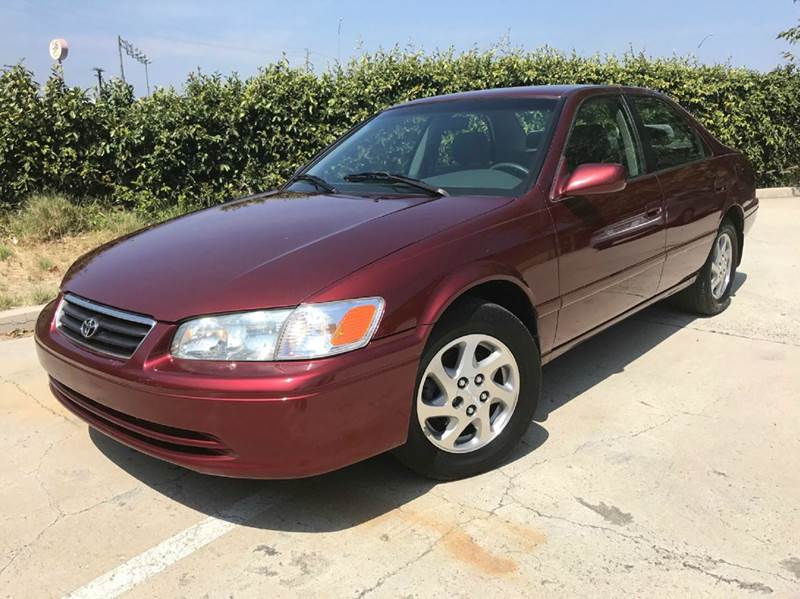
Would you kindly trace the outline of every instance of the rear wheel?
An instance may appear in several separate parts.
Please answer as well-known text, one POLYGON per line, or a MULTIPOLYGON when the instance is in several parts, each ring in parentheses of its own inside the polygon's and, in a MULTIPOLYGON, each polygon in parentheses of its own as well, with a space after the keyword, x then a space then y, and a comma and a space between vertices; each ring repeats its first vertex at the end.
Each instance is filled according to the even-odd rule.
POLYGON ((715 315, 726 309, 729 304, 739 256, 738 238, 735 228, 727 219, 720 227, 708 258, 700 272, 694 284, 679 294, 676 298, 685 309, 704 315, 715 315))
POLYGON ((496 304, 468 301, 449 312, 434 330, 420 363, 407 443, 394 452, 397 458, 419 474, 438 479, 453 479, 471 476, 495 467, 517 444, 532 420, 540 390, 540 367, 538 347, 524 324, 509 311, 496 304))

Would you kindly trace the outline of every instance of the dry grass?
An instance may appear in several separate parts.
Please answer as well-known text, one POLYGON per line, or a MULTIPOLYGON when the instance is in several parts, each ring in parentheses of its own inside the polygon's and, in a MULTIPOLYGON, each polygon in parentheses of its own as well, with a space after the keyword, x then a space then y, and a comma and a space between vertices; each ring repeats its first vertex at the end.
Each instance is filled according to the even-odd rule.
POLYGON ((45 303, 56 296, 59 284, 69 266, 80 256, 105 242, 132 232, 145 226, 147 222, 133 212, 101 208, 93 204, 78 206, 59 195, 40 195, 31 197, 19 211, 0 216, 0 301, 0 310, 18 306, 45 303))
POLYGON ((81 235, 65 237, 57 241, 49 242, 21 243, 9 246, 11 250, 10 256, 0 262, 0 309, 7 309, 15 306, 40 304, 48 301, 56 296, 59 284, 66 270, 78 257, 116 236, 107 231, 101 232, 89 232, 81 235))

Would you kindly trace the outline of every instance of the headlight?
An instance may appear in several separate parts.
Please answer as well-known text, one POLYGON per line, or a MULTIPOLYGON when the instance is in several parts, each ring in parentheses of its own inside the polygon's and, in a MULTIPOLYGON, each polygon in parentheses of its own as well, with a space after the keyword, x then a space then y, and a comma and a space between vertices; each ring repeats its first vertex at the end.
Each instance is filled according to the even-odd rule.
POLYGON ((384 309, 384 299, 377 297, 317 304, 304 304, 294 309, 264 310, 199 318, 185 322, 178 328, 172 343, 171 351, 174 357, 185 359, 228 361, 261 361, 306 359, 324 357, 357 349, 366 345, 376 330, 384 309))
POLYGON ((264 310, 250 312, 204 317, 186 322, 179 327, 172 344, 172 353, 175 357, 187 359, 241 361, 273 360, 282 325, 293 310, 264 310))

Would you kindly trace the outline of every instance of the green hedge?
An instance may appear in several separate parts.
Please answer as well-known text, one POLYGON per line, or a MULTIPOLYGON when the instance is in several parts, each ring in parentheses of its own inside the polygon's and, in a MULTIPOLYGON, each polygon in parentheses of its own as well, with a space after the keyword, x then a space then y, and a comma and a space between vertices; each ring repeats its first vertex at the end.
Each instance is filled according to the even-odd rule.
POLYGON ((144 212, 185 209, 215 203, 243 193, 270 188, 280 184, 298 166, 348 128, 378 110, 401 101, 462 90, 523 85, 575 83, 605 83, 643 86, 666 92, 694 113, 722 141, 744 151, 752 162, 761 185, 794 184, 800 177, 800 73, 789 65, 766 73, 722 65, 706 66, 684 58, 655 59, 633 54, 620 57, 581 57, 545 49, 532 52, 405 53, 397 50, 368 55, 319 75, 281 63, 269 65, 252 78, 191 74, 181 92, 168 88, 157 89, 150 97, 135 99, 130 88, 115 79, 99 97, 51 78, 41 89, 21 64, 0 73, 0 206, 13 207, 35 192, 59 192, 76 198, 99 199, 136 208, 144 212))

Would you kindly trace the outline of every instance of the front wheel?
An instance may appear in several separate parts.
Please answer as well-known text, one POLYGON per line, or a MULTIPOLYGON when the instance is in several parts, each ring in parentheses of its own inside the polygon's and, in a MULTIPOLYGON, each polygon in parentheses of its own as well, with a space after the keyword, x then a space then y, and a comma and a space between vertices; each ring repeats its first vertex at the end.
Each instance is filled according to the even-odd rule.
POLYGON ((471 476, 490 469, 500 463, 518 443, 532 420, 540 390, 540 364, 538 348, 525 325, 513 314, 498 304, 468 301, 449 312, 434 331, 420 362, 407 443, 393 453, 408 467, 428 477, 447 480, 471 476))
POLYGON ((690 311, 704 315, 715 315, 726 309, 729 305, 739 256, 738 237, 735 229, 731 223, 727 220, 722 223, 719 229, 710 253, 694 284, 679 294, 677 299, 682 306, 690 311))

